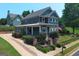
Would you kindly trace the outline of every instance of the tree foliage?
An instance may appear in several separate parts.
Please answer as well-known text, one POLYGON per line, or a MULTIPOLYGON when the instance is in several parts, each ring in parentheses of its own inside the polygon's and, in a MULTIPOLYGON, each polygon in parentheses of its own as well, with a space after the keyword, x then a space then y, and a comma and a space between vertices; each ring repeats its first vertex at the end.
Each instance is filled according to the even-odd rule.
POLYGON ((28 15, 29 13, 30 15, 30 11, 29 10, 27 11, 23 11, 22 16, 24 17, 28 15))
POLYGON ((0 25, 6 25, 7 23, 7 19, 5 18, 1 18, 0 21, 0 25))
POLYGON ((66 25, 71 26, 73 20, 77 19, 78 17, 79 19, 79 4, 77 3, 66 3, 65 5, 65 9, 63 11, 63 18, 66 25))

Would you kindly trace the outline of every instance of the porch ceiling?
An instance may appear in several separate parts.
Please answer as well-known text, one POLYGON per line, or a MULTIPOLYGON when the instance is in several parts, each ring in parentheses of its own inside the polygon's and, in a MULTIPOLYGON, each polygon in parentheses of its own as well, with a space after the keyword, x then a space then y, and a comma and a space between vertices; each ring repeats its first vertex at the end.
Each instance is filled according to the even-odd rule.
POLYGON ((33 27, 44 26, 53 26, 53 24, 43 23, 33 23, 35 24, 30 24, 20 25, 16 25, 16 27, 33 27))

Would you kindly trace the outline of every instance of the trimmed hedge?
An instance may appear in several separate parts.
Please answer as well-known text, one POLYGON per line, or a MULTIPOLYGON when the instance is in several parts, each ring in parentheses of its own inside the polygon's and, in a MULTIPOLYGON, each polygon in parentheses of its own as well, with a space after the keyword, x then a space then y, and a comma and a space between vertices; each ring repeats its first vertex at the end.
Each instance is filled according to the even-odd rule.
POLYGON ((55 46, 51 45, 52 46, 47 46, 45 47, 41 45, 36 45, 36 48, 41 51, 45 53, 49 52, 50 51, 55 50, 55 46))
POLYGON ((23 36, 22 37, 23 41, 24 39, 24 43, 31 44, 32 46, 33 42, 33 36, 29 35, 25 35, 23 36))

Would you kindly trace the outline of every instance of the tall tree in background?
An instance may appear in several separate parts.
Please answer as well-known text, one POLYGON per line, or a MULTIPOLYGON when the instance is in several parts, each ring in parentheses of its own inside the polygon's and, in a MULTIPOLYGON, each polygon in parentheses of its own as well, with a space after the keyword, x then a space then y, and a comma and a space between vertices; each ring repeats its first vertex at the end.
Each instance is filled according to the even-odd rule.
POLYGON ((76 18, 79 18, 79 4, 78 3, 67 3, 65 4, 65 9, 63 10, 63 15, 62 17, 66 26, 71 26, 74 32, 74 28, 75 28, 75 26, 78 26, 76 25, 76 21, 75 21, 76 19, 79 20, 79 19, 76 18), (75 26, 74 25, 75 25, 75 26))
POLYGON ((29 13, 30 15, 30 11, 29 10, 27 11, 23 11, 22 16, 24 17, 28 15, 29 13))
POLYGON ((66 3, 65 6, 65 8, 63 12, 63 19, 65 20, 65 24, 68 25, 70 25, 70 23, 73 19, 74 20, 79 17, 79 4, 75 3, 66 3))

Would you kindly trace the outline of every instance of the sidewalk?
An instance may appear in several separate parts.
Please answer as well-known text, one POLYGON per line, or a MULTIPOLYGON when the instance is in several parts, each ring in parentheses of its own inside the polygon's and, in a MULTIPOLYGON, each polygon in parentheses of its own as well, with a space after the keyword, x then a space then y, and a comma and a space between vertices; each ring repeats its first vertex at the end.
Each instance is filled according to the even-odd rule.
POLYGON ((3 38, 11 44, 22 56, 45 56, 47 55, 43 53, 38 50, 34 47, 26 44, 24 44, 23 40, 14 38, 10 35, 12 34, 0 34, 0 38, 1 36, 3 38))

